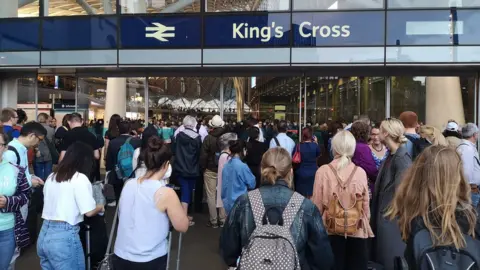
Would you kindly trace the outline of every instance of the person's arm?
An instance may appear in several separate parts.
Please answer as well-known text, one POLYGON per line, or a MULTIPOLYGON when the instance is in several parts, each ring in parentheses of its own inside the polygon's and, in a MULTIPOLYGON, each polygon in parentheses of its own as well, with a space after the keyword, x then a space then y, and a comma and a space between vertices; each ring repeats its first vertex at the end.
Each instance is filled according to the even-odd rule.
POLYGON ((331 247, 330 242, 323 223, 322 217, 318 209, 314 206, 312 217, 306 219, 307 225, 307 246, 305 252, 305 256, 311 269, 323 269, 328 270, 333 269, 334 261, 334 256, 331 247))
POLYGON ((352 159, 352 162, 356 165, 364 169, 369 179, 376 179, 377 173, 378 175, 378 170, 377 168, 369 147, 367 148, 363 148, 361 149, 357 148, 352 159))
POLYGON ((106 156, 106 161, 105 163, 106 171, 112 171, 114 169, 115 157, 114 158, 115 153, 113 151, 111 146, 110 145, 107 149, 106 156))
POLYGON ((320 213, 323 214, 323 209, 323 185, 327 179, 324 179, 323 174, 324 176, 324 173, 323 168, 319 168, 321 169, 318 169, 315 175, 314 185, 313 190, 313 194, 311 200, 316 206, 319 210, 320 213))
POLYGON ((208 158, 210 147, 209 139, 205 139, 207 140, 204 140, 201 146, 200 159, 200 169, 202 173, 205 169, 206 169, 207 165, 208 158))
POLYGON ((403 176, 405 172, 412 164, 412 162, 410 156, 406 155, 402 157, 395 160, 395 173, 394 177, 395 181, 395 186, 397 189, 402 180, 403 176))
POLYGON ((94 152, 94 156, 96 160, 99 160, 100 158, 100 153, 98 149, 95 149, 94 152))
POLYGON ((132 166, 134 170, 137 168, 138 164, 138 160, 140 153, 141 149, 140 148, 136 148, 133 155, 132 166))
MULTIPOLYGON (((108 149, 108 148, 110 141, 106 135, 105 139, 105 143, 104 150, 105 148, 105 153, 107 153, 108 149)), ((106 163, 107 158, 106 154, 105 156, 104 154, 104 159, 106 163)))
POLYGON ((459 150, 461 150, 462 151, 458 151, 460 155, 463 164, 464 172, 466 178, 469 183, 472 183, 474 178, 474 165, 475 159, 473 151, 471 151, 470 147, 462 145, 459 150))
POLYGON ((77 174, 73 176, 77 178, 69 180, 72 181, 74 186, 74 197, 78 208, 80 213, 87 216, 87 217, 91 217, 96 215, 100 212, 104 212, 104 205, 96 205, 95 201, 93 197, 93 190, 92 185, 89 180, 85 175, 81 174, 77 174))
POLYGON ((19 211, 21 207, 28 203, 31 193, 31 188, 28 182, 25 174, 25 170, 23 168, 19 168, 19 171, 17 177, 17 186, 15 195, 11 196, 0 196, 0 212, 5 213, 10 212, 14 212, 19 211))
POLYGON ((66 151, 61 151, 60 154, 59 159, 59 163, 62 161, 65 155, 66 151))
POLYGON ((189 227, 189 220, 179 200, 177 195, 173 189, 167 187, 163 187, 156 191, 155 196, 156 206, 158 210, 162 212, 166 212, 174 228, 179 232, 186 233, 189 227))
POLYGON ((253 175, 251 171, 246 164, 243 165, 245 165, 240 175, 241 179, 241 181, 245 183, 247 186, 250 191, 256 187, 256 179, 254 175, 253 175))
POLYGON ((243 221, 245 221, 245 205, 248 198, 246 194, 244 194, 237 199, 227 217, 224 227, 221 232, 220 241, 220 253, 225 263, 230 267, 237 267, 237 260, 240 256, 242 251, 242 247, 241 232, 245 225, 243 221))

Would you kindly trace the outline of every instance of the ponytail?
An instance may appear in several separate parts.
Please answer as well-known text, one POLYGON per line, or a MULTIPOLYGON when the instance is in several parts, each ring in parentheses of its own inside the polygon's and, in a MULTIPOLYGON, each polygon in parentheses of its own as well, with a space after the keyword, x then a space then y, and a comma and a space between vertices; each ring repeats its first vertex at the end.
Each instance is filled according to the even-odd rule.
POLYGON ((339 171, 346 167, 351 161, 351 160, 348 156, 344 154, 345 155, 340 156, 340 158, 338 160, 337 167, 337 171, 339 171))

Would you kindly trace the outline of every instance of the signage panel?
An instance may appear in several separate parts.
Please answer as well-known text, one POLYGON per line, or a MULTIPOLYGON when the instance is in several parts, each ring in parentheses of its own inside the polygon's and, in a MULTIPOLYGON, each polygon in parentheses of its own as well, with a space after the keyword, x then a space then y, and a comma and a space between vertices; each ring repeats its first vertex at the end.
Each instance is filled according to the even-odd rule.
POLYGON ((40 21, 37 19, 17 19, 11 20, 0 21, 0 51, 34 51, 40 49, 40 21))
POLYGON ((177 48, 197 47, 201 46, 201 16, 162 16, 148 16, 122 17, 120 25, 121 48, 126 49, 145 48, 179 47, 177 48))
POLYGON ((76 104, 63 104, 55 103, 53 107, 54 107, 55 110, 75 110, 75 107, 80 110, 83 110, 88 109, 89 104, 79 104, 76 106, 74 105, 76 104))
POLYGON ((429 10, 407 11, 389 11, 387 14, 387 45, 396 45, 400 46, 409 45, 480 45, 480 30, 479 26, 480 18, 480 10, 460 10, 452 9, 450 10, 429 10))
POLYGON ((384 12, 368 11, 370 12, 327 12, 305 13, 294 13, 292 18, 294 37, 293 46, 300 47, 333 46, 372 46, 384 44, 384 12))
POLYGON ((205 47, 250 47, 267 46, 274 47, 289 46, 290 34, 290 13, 273 13, 262 15, 219 15, 205 16, 204 21, 205 25, 204 29, 205 47))
POLYGON ((117 49, 117 21, 115 17, 109 16, 97 16, 93 17, 87 16, 77 16, 73 17, 45 17, 42 26, 42 50, 74 50, 97 49, 117 49))

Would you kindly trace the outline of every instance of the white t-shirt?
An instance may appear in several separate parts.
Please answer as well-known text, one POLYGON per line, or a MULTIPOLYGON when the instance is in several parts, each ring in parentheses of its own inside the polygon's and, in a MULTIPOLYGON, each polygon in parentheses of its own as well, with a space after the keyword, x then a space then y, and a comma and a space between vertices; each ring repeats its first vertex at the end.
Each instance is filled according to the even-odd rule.
POLYGON ((83 215, 95 209, 96 205, 94 198, 93 199, 92 185, 87 176, 80 173, 76 173, 69 181, 57 182, 54 173, 50 175, 45 182, 44 191, 44 206, 42 216, 43 219, 47 220, 64 221, 72 225, 75 225, 83 221, 83 215))

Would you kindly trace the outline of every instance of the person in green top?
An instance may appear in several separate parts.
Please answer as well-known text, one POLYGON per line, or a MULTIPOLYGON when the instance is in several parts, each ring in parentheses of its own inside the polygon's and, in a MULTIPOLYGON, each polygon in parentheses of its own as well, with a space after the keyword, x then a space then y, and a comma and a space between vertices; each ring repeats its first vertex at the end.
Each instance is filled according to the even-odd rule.
POLYGON ((0 269, 8 269, 16 248, 23 248, 28 244, 29 240, 28 236, 14 237, 17 235, 24 235, 27 230, 22 224, 25 224, 20 213, 20 208, 28 202, 30 192, 30 188, 23 169, 3 159, 3 154, 7 149, 7 137, 3 130, 0 134, 0 269))
POLYGON ((172 127, 172 123, 169 121, 167 121, 166 125, 164 125, 161 129, 161 137, 165 143, 171 143, 171 139, 173 138, 174 134, 174 130, 172 127))

